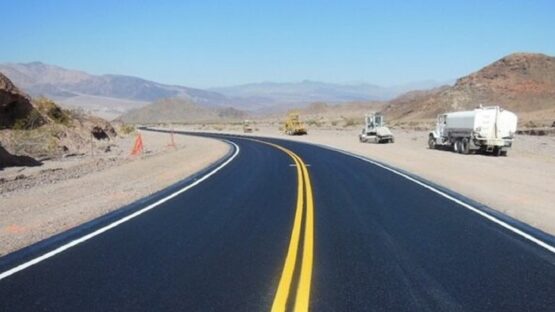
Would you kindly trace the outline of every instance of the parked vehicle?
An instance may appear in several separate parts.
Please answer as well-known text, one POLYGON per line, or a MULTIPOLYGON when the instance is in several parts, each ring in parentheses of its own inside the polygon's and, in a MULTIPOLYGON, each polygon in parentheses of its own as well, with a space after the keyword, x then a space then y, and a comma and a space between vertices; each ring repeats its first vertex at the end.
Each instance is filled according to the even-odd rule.
POLYGON ((506 156, 508 150, 512 145, 517 126, 517 116, 513 113, 497 106, 481 107, 474 109, 475 110, 447 113, 438 115, 436 126, 435 130, 429 133, 428 145, 432 149, 443 146, 444 147, 452 148, 456 153, 468 154, 476 151, 492 153, 497 156, 506 156))
POLYGON ((243 132, 246 133, 252 133, 253 131, 253 127, 252 129, 251 122, 248 120, 244 120, 243 125, 243 132))
POLYGON ((394 143, 394 137, 389 128, 385 126, 384 117, 379 113, 371 113, 365 115, 365 125, 364 127, 359 135, 359 141, 362 142, 388 143, 394 143))

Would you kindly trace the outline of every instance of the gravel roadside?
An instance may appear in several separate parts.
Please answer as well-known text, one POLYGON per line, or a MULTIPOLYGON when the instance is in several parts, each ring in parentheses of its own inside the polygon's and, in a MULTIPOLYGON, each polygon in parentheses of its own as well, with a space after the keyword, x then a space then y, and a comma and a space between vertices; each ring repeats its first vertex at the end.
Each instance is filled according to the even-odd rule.
POLYGON ((129 154, 135 137, 121 138, 111 152, 93 157, 81 156, 55 161, 46 161, 43 166, 28 168, 9 168, 0 172, 0 256, 34 243, 107 213, 162 189, 199 171, 224 156, 229 150, 228 145, 216 140, 175 134, 175 147, 168 146, 171 137, 167 134, 142 131, 142 136, 145 148, 144 155, 130 158, 129 154))

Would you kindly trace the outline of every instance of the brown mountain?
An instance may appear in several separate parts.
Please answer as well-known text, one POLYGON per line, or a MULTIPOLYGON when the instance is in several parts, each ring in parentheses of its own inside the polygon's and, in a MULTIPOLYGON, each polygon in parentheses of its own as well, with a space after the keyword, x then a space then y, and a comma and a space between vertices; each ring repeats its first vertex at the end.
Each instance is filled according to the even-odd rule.
POLYGON ((427 91, 416 91, 407 93, 389 102, 384 111, 390 119, 403 120, 426 120, 435 118, 437 114, 444 112, 471 109, 481 104, 486 105, 499 105, 518 114, 528 120, 536 119, 542 122, 554 121, 555 115, 555 58, 544 54, 516 53, 505 57, 491 64, 476 72, 457 80, 454 86, 446 86, 427 91))

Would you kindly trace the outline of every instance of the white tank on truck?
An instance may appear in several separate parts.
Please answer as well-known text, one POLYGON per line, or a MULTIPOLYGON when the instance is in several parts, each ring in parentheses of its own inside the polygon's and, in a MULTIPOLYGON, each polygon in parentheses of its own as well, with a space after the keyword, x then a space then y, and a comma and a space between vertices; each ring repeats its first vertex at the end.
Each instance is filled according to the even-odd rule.
POLYGON ((505 156, 508 150, 512 145, 517 126, 517 116, 513 113, 497 106, 481 107, 469 111, 453 112, 438 115, 436 126, 435 130, 429 133, 428 145, 432 149, 443 146, 451 148, 456 152, 466 154, 477 151, 492 153, 497 156, 505 156))

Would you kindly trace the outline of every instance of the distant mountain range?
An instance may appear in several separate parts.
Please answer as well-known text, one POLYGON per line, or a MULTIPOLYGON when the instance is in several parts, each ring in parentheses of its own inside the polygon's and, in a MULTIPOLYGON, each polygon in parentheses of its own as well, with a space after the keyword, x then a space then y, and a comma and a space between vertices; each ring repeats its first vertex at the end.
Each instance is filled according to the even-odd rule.
POLYGON ((312 81, 304 81, 296 83, 278 83, 268 82, 210 89, 205 90, 175 85, 167 85, 135 77, 119 75, 93 75, 82 71, 66 69, 58 66, 35 62, 31 63, 14 63, 0 64, 0 72, 6 75, 26 92, 33 96, 45 96, 67 106, 80 107, 104 117, 113 117, 162 99, 171 98, 181 98, 201 106, 212 107, 234 107, 241 110, 263 113, 271 111, 283 111, 293 107, 302 107, 317 101, 340 103, 355 101, 388 100, 408 90, 438 86, 434 81, 387 88, 369 84, 335 84, 312 81))
POLYGON ((81 107, 97 113, 106 112, 118 115, 131 109, 143 106, 160 99, 178 97, 193 101, 199 105, 214 106, 226 105, 230 104, 229 99, 219 93, 180 86, 162 84, 135 77, 119 75, 92 75, 81 71, 71 70, 38 62, 20 64, 0 64, 0 71, 6 75, 26 92, 33 96, 43 96, 51 98, 63 104, 81 107))
POLYGON ((361 101, 384 101, 392 99, 399 95, 411 90, 432 88, 440 85, 440 83, 432 81, 426 81, 391 87, 384 87, 365 83, 347 84, 337 84, 306 80, 301 82, 289 83, 264 82, 227 87, 211 88, 210 91, 217 92, 237 101, 244 100, 241 107, 248 109, 273 109, 297 107, 301 107, 314 102, 343 103, 361 101))

